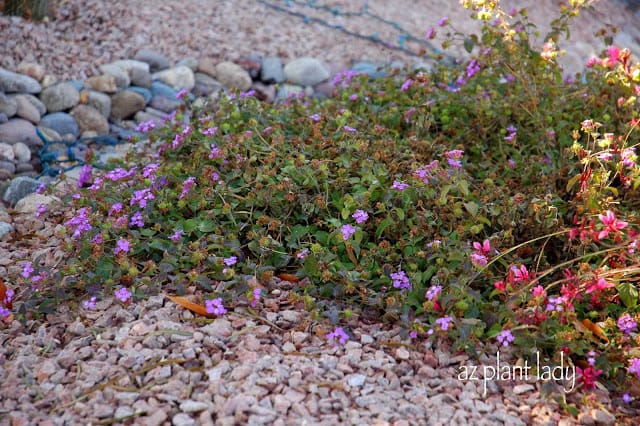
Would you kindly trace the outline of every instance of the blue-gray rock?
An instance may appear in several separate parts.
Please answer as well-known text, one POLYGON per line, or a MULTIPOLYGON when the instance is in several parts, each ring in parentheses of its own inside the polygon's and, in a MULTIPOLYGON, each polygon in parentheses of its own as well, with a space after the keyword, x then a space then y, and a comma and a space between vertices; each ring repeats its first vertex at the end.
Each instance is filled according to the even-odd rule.
POLYGON ((82 104, 77 106, 69 113, 76 121, 81 133, 89 131, 95 132, 96 136, 101 136, 108 135, 109 131, 109 125, 108 121, 98 110, 91 106, 82 104))
POLYGON ((110 133, 114 134, 118 139, 123 140, 128 140, 134 137, 135 136, 139 135, 139 133, 129 129, 126 129, 120 126, 114 124, 110 124, 110 133))
POLYGON ((369 75, 372 78, 380 78, 386 76, 386 71, 379 66, 369 62, 358 62, 350 70, 369 75))
POLYGON ((246 91, 250 89, 252 83, 252 79, 248 72, 239 65, 232 62, 225 61, 216 65, 215 70, 215 78, 223 84, 226 88, 230 89, 234 87, 242 91, 246 91))
POLYGON ((260 76, 260 80, 265 83, 269 84, 273 84, 280 83, 284 82, 286 78, 284 73, 282 61, 279 57, 267 57, 262 60, 262 63, 260 76))
POLYGON ((14 227, 10 224, 6 222, 0 222, 0 239, 4 238, 7 235, 14 230, 14 227))
POLYGON ((38 111, 41 117, 47 113, 46 107, 36 96, 29 94, 24 93, 26 94, 15 95, 16 99, 18 97, 22 97, 28 100, 38 111))
POLYGON ((70 114, 62 112, 58 112, 45 115, 41 120, 38 127, 45 127, 53 130, 62 136, 70 134, 77 138, 80 134, 79 126, 74 118, 70 114))
POLYGON ((10 183, 3 196, 3 200, 13 206, 21 199, 30 194, 35 192, 40 185, 39 181, 29 177, 15 177, 10 183))
POLYGON ((20 163, 28 163, 31 159, 31 152, 28 146, 21 142, 19 142, 12 145, 12 147, 14 154, 14 158, 20 163))
POLYGON ((260 75, 262 59, 259 55, 250 55, 246 56, 242 56, 235 62, 247 71, 252 79, 257 79, 260 75))
POLYGON ((107 64, 99 66, 102 73, 113 76, 115 80, 116 86, 119 89, 124 89, 130 85, 130 78, 128 73, 124 69, 117 65, 113 64, 107 64))
POLYGON ((166 69, 170 67, 170 62, 168 58, 164 55, 158 52, 152 50, 146 49, 141 49, 135 54, 134 59, 139 61, 146 62, 149 66, 151 72, 155 72, 160 71, 166 69))
POLYGON ((18 93, 23 92, 35 94, 40 93, 42 89, 41 85, 34 79, 28 76, 12 72, 0 67, 0 91, 7 93, 18 93))
POLYGON ((18 117, 23 118, 35 124, 36 124, 40 121, 41 115, 39 110, 34 104, 27 96, 34 97, 30 95, 14 95, 13 98, 15 101, 17 106, 16 115, 18 117))
POLYGON ((93 76, 86 79, 84 87, 88 90, 106 93, 114 93, 118 90, 115 77, 109 74, 103 74, 101 75, 93 76))
POLYGON ((288 98, 292 96, 297 96, 304 93, 304 88, 298 85, 283 84, 278 87, 277 93, 275 98, 279 100, 288 98))
POLYGON ((17 102, 13 98, 8 96, 1 92, 0 93, 0 113, 4 113, 7 117, 11 117, 15 115, 17 111, 17 102))
POLYGON ((25 173, 29 173, 34 172, 34 167, 32 164, 28 163, 19 163, 16 165, 16 169, 15 174, 18 175, 25 173))
POLYGON ((8 122, 8 118, 6 114, 2 113, 0 113, 0 124, 2 124, 8 122))
POLYGON ((185 89, 189 90, 193 89, 195 82, 194 73, 189 67, 182 65, 171 68, 152 74, 152 79, 161 81, 177 90, 185 89))
POLYGON ((82 92, 87 94, 87 99, 86 104, 93 107, 97 110, 106 118, 110 117, 111 107, 111 98, 107 95, 98 91, 88 90, 90 91, 82 92))
POLYGON ((13 161, 1 160, 0 161, 0 170, 2 170, 7 171, 9 175, 11 175, 15 174, 16 169, 14 164, 13 161))
POLYGON ((179 108, 181 104, 181 102, 174 99, 170 99, 160 96, 154 96, 151 101, 150 106, 155 109, 167 113, 171 112, 179 108))
POLYGON ((208 96, 214 92, 218 92, 224 90, 223 84, 208 75, 203 73, 198 72, 194 74, 195 80, 195 85, 192 91, 195 96, 204 97, 208 96))
POLYGON ((70 82, 66 82, 53 85, 48 87, 43 90, 40 96, 40 99, 46 107, 48 112, 52 113, 53 112, 63 111, 72 108, 79 103, 80 97, 79 91, 70 82))
POLYGON ((144 99, 146 104, 147 104, 152 101, 151 100, 153 96, 151 91, 149 89, 142 87, 135 86, 131 86, 126 89, 127 90, 132 91, 139 94, 143 96, 144 99))
POLYGON ((8 161, 13 162, 15 158, 15 154, 12 145, 4 142, 0 142, 0 160, 4 160, 8 161))
POLYGON ((0 125, 0 140, 12 144, 19 142, 23 142, 30 147, 35 147, 42 146, 43 143, 37 135, 35 127, 32 123, 26 120, 18 118, 14 118, 0 125))
POLYGON ((144 97, 140 94, 133 91, 126 90, 117 93, 111 97, 111 111, 110 118, 115 121, 121 120, 132 116, 137 112, 144 109, 146 105, 144 97))
POLYGON ((199 64, 198 59, 197 59, 193 57, 187 57, 180 60, 176 63, 176 66, 185 66, 189 68, 193 71, 195 72, 198 68, 199 64))
POLYGON ((176 99, 178 91, 171 87, 159 81, 152 82, 151 91, 153 96, 161 96, 170 99, 176 99))
POLYGON ((82 91, 84 88, 84 81, 82 80, 69 80, 68 83, 74 86, 78 92, 82 91))
POLYGON ((151 72, 142 70, 135 68, 131 70, 131 85, 136 86, 142 87, 147 89, 151 87, 152 81, 151 72))
POLYGON ((313 86, 322 82, 328 79, 330 75, 328 67, 318 60, 314 58, 304 57, 289 62, 284 68, 284 73, 287 81, 293 84, 301 86, 313 86))

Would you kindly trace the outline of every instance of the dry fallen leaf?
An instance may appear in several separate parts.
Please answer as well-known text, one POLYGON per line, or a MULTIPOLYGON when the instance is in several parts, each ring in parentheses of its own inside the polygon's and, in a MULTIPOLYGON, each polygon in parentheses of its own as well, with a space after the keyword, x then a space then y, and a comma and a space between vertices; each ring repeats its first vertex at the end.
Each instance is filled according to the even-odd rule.
POLYGON ((214 315, 207 313, 205 306, 194 303, 183 297, 177 296, 168 296, 169 299, 175 303, 187 309, 196 314, 207 317, 213 317, 214 315))
POLYGON ((300 281, 300 279, 296 276, 292 274, 284 273, 282 273, 277 275, 277 277, 281 280, 296 283, 300 281))

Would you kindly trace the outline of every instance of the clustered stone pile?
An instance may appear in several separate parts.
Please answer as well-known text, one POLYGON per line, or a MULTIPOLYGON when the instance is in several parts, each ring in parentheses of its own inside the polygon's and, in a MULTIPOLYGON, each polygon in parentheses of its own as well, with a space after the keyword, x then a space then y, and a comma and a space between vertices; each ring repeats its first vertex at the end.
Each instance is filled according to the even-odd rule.
MULTIPOLYGON (((101 74, 82 80, 59 81, 37 63, 21 62, 14 72, 0 68, 0 193, 4 202, 23 214, 37 212, 37 206, 51 203, 54 198, 34 193, 43 181, 36 180, 42 169, 41 150, 45 144, 36 132, 36 127, 47 139, 46 155, 53 154, 61 167, 74 166, 73 159, 84 159, 89 148, 98 155, 101 162, 114 157, 122 156, 126 152, 110 146, 92 144, 87 138, 106 136, 116 141, 126 141, 139 132, 141 124, 153 122, 157 126, 180 106, 184 98, 197 102, 215 102, 221 94, 236 89, 269 103, 297 95, 316 96, 327 95, 333 88, 329 78, 345 68, 331 67, 319 59, 308 57, 299 58, 284 64, 279 57, 246 57, 236 62, 217 62, 209 58, 185 58, 172 65, 167 57, 160 53, 141 48, 132 59, 120 60, 100 66, 101 74)), ((354 65, 350 70, 366 73, 373 77, 381 76, 383 72, 377 64, 362 62, 354 65)), ((0 217, 0 239, 13 228, 0 217)))

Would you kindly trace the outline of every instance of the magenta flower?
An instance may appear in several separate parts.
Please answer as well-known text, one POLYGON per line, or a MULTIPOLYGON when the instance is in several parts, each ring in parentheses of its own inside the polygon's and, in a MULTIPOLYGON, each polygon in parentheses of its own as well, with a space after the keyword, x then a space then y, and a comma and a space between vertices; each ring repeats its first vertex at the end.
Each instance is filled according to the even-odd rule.
MULTIPOLYGON (((326 336, 329 341, 339 342, 342 345, 346 344, 346 343, 349 339, 349 337, 343 329, 342 327, 336 327, 334 331, 327 334, 326 336)), ((334 346, 337 346, 337 343, 335 343, 334 346)))
POLYGON ((130 205, 133 206, 137 204, 143 210, 146 206, 148 201, 155 199, 155 197, 152 192, 150 188, 143 188, 145 189, 135 191, 130 201, 130 205))
POLYGON ((102 188, 103 180, 102 178, 95 178, 92 185, 88 187, 88 190, 94 191, 98 191, 102 188))
POLYGON ((358 133, 357 129, 354 128, 347 125, 346 124, 343 128, 346 132, 351 133, 357 134, 358 133))
POLYGON ((312 115, 311 114, 310 119, 315 122, 319 122, 321 120, 321 116, 317 113, 312 115))
POLYGON ((515 265, 512 265, 510 269, 511 275, 515 283, 529 281, 532 277, 530 273, 527 269, 525 265, 520 265, 520 267, 516 267, 515 265))
POLYGON ((628 393, 624 393, 622 396, 622 400, 627 404, 629 404, 632 400, 632 398, 630 394, 628 393))
POLYGON ((188 93, 189 92, 185 89, 181 89, 176 95, 176 99, 180 100, 187 97, 188 93))
POLYGON ((449 22, 449 18, 445 16, 446 17, 441 18, 438 22, 438 26, 442 27, 448 24, 449 22))
POLYGON ((218 127, 212 127, 207 129, 206 129, 201 133, 205 136, 213 136, 217 133, 218 127))
POLYGON ((127 288, 123 287, 114 292, 115 297, 119 300, 124 303, 128 302, 131 298, 132 294, 127 288))
POLYGON ((538 297, 545 297, 546 293, 545 289, 540 285, 538 285, 532 289, 533 296, 537 298, 538 297))
POLYGON ((208 300, 205 303, 206 312, 214 315, 219 316, 224 315, 227 311, 222 302, 222 298, 218 298, 214 299, 208 300))
POLYGON ((352 235, 356 232, 356 228, 349 224, 346 224, 341 227, 341 231, 344 241, 347 241, 350 237, 352 235))
POLYGON ((497 341, 504 347, 508 347, 510 343, 512 343, 515 339, 510 329, 505 329, 500 332, 497 336, 497 341))
POLYGON ((487 265, 488 261, 487 257, 484 255, 477 252, 473 252, 470 257, 472 264, 477 265, 475 266, 483 267, 487 265))
POLYGON ((136 128, 135 129, 136 132, 140 132, 145 133, 155 128, 155 123, 153 119, 152 119, 145 122, 140 122, 136 128))
POLYGON ((358 225, 359 224, 366 222, 368 218, 368 214, 367 212, 360 209, 357 209, 352 215, 358 225))
POLYGON ((0 306, 0 319, 2 319, 10 315, 11 312, 6 308, 4 306, 0 306))
POLYGON ((124 239, 119 239, 114 250, 114 254, 116 255, 120 253, 128 253, 130 248, 130 242, 124 239))
POLYGON ((425 36, 426 39, 431 40, 435 38, 436 34, 436 32, 434 28, 432 27, 426 31, 425 36))
POLYGON ((596 370, 593 366, 589 366, 583 370, 579 367, 576 367, 576 372, 581 375, 581 379, 586 389, 592 389, 596 387, 596 378, 602 374, 602 370, 596 370))
POLYGON ((36 190, 37 195, 38 194, 42 194, 46 191, 47 187, 47 184, 45 183, 41 183, 36 190))
POLYGON ((491 250, 490 241, 486 238, 482 243, 478 242, 473 242, 473 246, 475 250, 481 254, 488 255, 490 254, 491 250))
POLYGON ((92 238, 91 242, 97 244, 102 244, 103 242, 103 238, 102 234, 97 234, 92 238))
POLYGON ((141 212, 138 211, 133 214, 131 218, 129 223, 130 227, 136 226, 139 227, 144 227, 144 223, 141 212))
POLYGON ((402 92, 406 92, 410 87, 412 85, 413 81, 412 79, 408 79, 402 84, 401 89, 402 92))
POLYGON ((612 283, 608 282, 604 278, 600 278, 596 281, 592 280, 589 285, 585 291, 586 294, 589 294, 593 292, 599 293, 609 288, 612 288, 616 286, 612 283))

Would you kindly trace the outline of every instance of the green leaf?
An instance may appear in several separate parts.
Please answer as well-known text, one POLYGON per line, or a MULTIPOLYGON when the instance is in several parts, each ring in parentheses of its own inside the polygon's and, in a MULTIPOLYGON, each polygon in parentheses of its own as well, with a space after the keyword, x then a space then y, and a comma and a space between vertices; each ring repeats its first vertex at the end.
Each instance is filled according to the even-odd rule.
POLYGON ((618 284, 617 289, 621 300, 627 308, 632 308, 637 305, 638 297, 638 291, 634 284, 628 282, 625 282, 618 284))
POLYGON ((440 205, 444 205, 447 204, 447 196, 449 192, 451 189, 451 185, 444 185, 441 190, 441 194, 438 202, 440 205))
POLYGON ((151 228, 145 228, 140 231, 140 234, 145 237, 150 237, 156 234, 157 231, 155 229, 151 228))
POLYGON ((381 222, 376 231, 376 237, 379 238, 386 229, 386 228, 390 226, 395 222, 391 217, 387 217, 381 222))
POLYGON ((201 220, 198 224, 197 228, 200 232, 205 233, 210 233, 216 230, 217 227, 215 222, 212 220, 201 220))
POLYGON ((471 53, 475 44, 474 40, 470 37, 468 37, 464 39, 464 46, 465 50, 469 53, 471 53))
POLYGON ((478 213, 479 207, 475 202, 470 201, 470 202, 463 203, 466 209, 471 215, 472 217, 476 217, 478 213))

